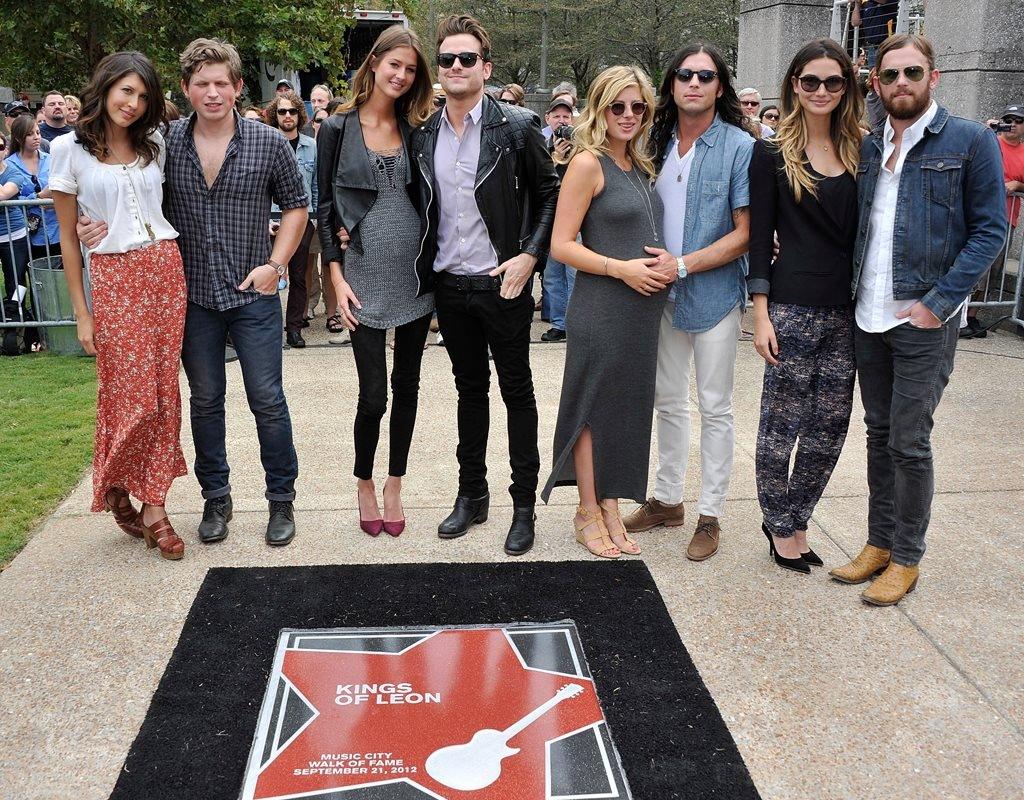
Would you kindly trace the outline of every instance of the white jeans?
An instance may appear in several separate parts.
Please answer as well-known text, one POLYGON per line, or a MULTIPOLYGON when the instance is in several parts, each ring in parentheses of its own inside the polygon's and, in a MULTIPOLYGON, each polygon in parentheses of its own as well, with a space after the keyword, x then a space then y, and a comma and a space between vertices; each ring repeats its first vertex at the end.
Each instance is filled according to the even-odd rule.
POLYGON ((709 331, 694 334, 682 331, 672 326, 674 307, 670 302, 665 309, 660 328, 655 406, 657 412, 658 466, 654 496, 660 502, 673 505, 682 502, 690 439, 690 416, 689 393, 691 359, 695 366, 698 404, 701 417, 701 491, 697 513, 720 518, 723 511, 729 485, 734 453, 734 424, 732 402, 737 344, 740 328, 741 310, 738 306, 709 331))

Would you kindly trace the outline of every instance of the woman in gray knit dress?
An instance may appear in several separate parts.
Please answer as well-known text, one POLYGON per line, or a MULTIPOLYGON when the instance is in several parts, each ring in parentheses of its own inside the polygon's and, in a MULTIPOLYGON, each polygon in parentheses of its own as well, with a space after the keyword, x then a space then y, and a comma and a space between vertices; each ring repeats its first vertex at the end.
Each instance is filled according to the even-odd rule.
POLYGON ((579 270, 566 316, 567 352, 553 451, 553 470, 541 495, 546 503, 554 486, 577 485, 580 501, 574 521, 577 540, 593 554, 607 559, 641 551, 625 531, 618 509, 618 498, 626 497, 641 502, 646 498, 660 319, 667 296, 666 288, 676 277, 676 264, 651 256, 644 248, 663 248, 661 200, 653 190, 654 166, 644 152, 655 101, 648 77, 637 68, 620 66, 605 69, 591 85, 586 109, 575 129, 569 166, 563 180, 551 241, 551 256, 579 270))
POLYGON ((414 203, 414 173, 408 151, 410 124, 418 124, 432 111, 432 90, 429 68, 416 34, 397 25, 383 31, 353 80, 353 99, 322 125, 318 138, 318 182, 324 188, 318 209, 319 231, 345 327, 349 329, 359 382, 359 396, 354 425, 355 461, 360 528, 373 537, 383 531, 397 537, 406 527, 400 493, 416 418, 421 359, 434 303, 432 292, 423 292, 414 266, 421 244, 420 218, 414 203), (388 399, 386 332, 395 328, 394 362, 391 374, 392 400, 388 478, 384 486, 382 515, 373 480, 374 459, 388 399))

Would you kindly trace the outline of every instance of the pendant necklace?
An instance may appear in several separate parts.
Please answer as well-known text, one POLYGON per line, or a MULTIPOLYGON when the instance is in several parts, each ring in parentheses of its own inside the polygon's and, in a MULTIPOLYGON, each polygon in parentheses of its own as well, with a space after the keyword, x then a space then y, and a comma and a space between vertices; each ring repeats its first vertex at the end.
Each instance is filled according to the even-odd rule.
POLYGON ((621 167, 617 162, 614 157, 609 156, 615 165, 625 177, 630 186, 637 192, 641 199, 645 208, 653 233, 657 236, 657 228, 654 216, 652 203, 648 193, 643 192, 642 183, 642 179, 638 178, 636 182, 631 178, 632 173, 638 169, 634 163, 633 168, 628 172, 621 167))
POLYGON ((129 167, 118 155, 108 148, 108 152, 110 152, 122 167, 124 173, 128 180, 129 184, 135 203, 135 216, 144 226, 151 241, 156 241, 155 234, 150 222, 142 220, 140 216, 141 210, 138 193, 131 175, 131 171, 129 167))

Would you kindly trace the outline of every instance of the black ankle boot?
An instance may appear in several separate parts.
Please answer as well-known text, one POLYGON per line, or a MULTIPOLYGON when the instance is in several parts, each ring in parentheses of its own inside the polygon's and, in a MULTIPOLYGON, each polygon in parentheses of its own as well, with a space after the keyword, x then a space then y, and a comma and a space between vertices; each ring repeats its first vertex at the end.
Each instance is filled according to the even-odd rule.
POLYGON ((270 514, 265 536, 266 543, 271 546, 283 546, 289 544, 295 536, 296 529, 294 521, 293 503, 289 501, 280 501, 270 500, 269 505, 270 514))
POLYGON ((479 498, 457 497, 452 513, 438 526, 438 537, 444 539, 451 539, 459 537, 465 534, 471 525, 485 522, 488 516, 489 506, 489 493, 479 498))
POLYGON ((533 506, 528 507, 515 507, 512 522, 504 546, 504 551, 507 555, 514 556, 523 555, 533 547, 535 536, 535 523, 536 517, 533 506))
POLYGON ((200 541, 205 544, 210 544, 224 540, 228 534, 228 522, 232 519, 233 511, 231 495, 225 495, 221 497, 206 499, 204 506, 203 516, 197 531, 200 541))
POLYGON ((787 558, 782 556, 777 553, 771 532, 763 522, 762 530, 768 539, 770 549, 770 553, 774 560, 780 567, 805 574, 811 574, 810 566, 804 561, 802 557, 792 558, 787 558))

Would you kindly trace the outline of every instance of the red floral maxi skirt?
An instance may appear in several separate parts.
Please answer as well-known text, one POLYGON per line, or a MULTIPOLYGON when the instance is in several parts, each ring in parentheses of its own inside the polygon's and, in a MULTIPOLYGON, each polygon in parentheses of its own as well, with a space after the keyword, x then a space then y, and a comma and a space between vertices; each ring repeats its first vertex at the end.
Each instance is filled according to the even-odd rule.
POLYGON ((98 390, 93 466, 93 511, 103 511, 105 494, 112 487, 122 487, 143 503, 162 506, 173 480, 188 473, 180 443, 181 411, 179 368, 186 308, 186 293, 182 263, 177 243, 172 240, 166 240, 123 254, 92 254, 90 261, 98 390))

